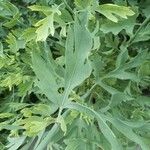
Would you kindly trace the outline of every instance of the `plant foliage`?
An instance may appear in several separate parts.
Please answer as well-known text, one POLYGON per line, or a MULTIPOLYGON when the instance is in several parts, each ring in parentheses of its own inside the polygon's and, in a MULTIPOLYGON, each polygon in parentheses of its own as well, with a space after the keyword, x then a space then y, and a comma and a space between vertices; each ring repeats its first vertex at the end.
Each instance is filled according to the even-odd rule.
POLYGON ((93 0, 20 0, 0 0, 0 7, 0 86, 0 149, 17 150, 111 150, 131 150, 136 149, 149 150, 150 146, 150 112, 149 108, 150 104, 150 48, 150 25, 149 0, 134 1, 114 0, 103 1, 93 0))

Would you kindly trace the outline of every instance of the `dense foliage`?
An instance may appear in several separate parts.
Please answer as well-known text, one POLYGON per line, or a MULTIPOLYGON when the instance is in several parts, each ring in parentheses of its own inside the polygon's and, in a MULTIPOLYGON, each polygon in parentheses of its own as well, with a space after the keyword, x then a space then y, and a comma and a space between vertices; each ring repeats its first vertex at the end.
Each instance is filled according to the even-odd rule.
POLYGON ((148 0, 53 0, 1 0, 0 3, 0 150, 6 149, 11 150, 115 150, 150 150, 150 85, 150 1, 148 0))

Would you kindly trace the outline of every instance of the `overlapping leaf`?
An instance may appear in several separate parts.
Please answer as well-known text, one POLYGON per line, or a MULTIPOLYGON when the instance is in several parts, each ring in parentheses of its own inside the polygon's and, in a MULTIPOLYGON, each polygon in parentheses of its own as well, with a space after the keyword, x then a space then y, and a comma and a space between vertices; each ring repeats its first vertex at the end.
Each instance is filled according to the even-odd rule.
POLYGON ((114 22, 118 22, 118 18, 116 16, 126 19, 127 19, 127 16, 131 16, 135 14, 130 8, 124 6, 120 6, 112 4, 105 4, 101 5, 95 10, 102 14, 110 20, 114 22))
POLYGON ((90 63, 88 59, 88 56, 92 47, 92 38, 89 32, 86 28, 87 27, 79 25, 79 21, 78 23, 76 19, 76 22, 73 29, 70 28, 66 44, 65 61, 66 66, 65 79, 65 87, 67 91, 70 91, 78 85, 82 83, 90 74, 92 70, 90 63))
MULTIPOLYGON (((72 89, 73 89, 80 84, 88 77, 90 76, 92 69, 90 65, 90 63, 88 59, 88 55, 92 47, 92 38, 89 32, 86 28, 85 26, 81 26, 77 20, 76 21, 74 26, 70 28, 68 35, 66 44, 65 59, 65 76, 64 81, 65 81, 64 85, 65 91, 64 98, 62 99, 62 103, 64 103, 65 102, 67 97, 70 93, 72 89)), ((38 85, 45 94, 46 95, 47 95, 49 99, 56 102, 56 101, 60 103, 61 99, 61 95, 59 94, 58 89, 62 87, 61 86, 57 84, 57 77, 59 78, 57 74, 53 65, 53 64, 48 63, 48 61, 43 59, 39 54, 39 53, 34 51, 32 59, 33 59, 33 67, 36 74, 39 80, 38 85)))
POLYGON ((54 16, 55 14, 60 15, 61 13, 58 8, 59 7, 54 6, 51 8, 44 6, 33 5, 33 6, 28 7, 33 11, 39 11, 43 12, 46 16, 47 17, 41 20, 35 24, 35 27, 37 27, 36 31, 37 35, 36 41, 45 41, 49 35, 50 33, 53 37, 55 31, 54 22, 54 16))

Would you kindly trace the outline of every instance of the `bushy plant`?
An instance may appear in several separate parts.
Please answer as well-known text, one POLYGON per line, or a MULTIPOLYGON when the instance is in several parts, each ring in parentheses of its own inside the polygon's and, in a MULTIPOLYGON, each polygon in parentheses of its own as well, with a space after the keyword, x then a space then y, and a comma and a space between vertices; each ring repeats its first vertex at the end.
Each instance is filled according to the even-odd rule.
POLYGON ((134 1, 114 0, 103 1, 93 0, 12 0, 1 0, 0 5, 0 66, 0 149, 17 150, 121 150, 134 150, 139 149, 146 150, 150 150, 150 100, 149 95, 150 91, 149 87, 150 83, 150 27, 149 0, 134 1))

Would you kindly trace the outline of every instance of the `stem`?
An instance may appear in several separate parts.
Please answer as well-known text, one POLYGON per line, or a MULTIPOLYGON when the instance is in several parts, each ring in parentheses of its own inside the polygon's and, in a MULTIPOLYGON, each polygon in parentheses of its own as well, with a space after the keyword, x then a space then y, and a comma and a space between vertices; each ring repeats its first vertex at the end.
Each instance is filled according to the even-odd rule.
POLYGON ((68 89, 70 88, 67 88, 65 92, 64 96, 62 100, 62 104, 59 108, 59 110, 57 118, 59 118, 60 117, 62 112, 64 108, 64 103, 65 105, 67 98, 68 100, 68 96, 69 90, 68 89))
MULTIPOLYGON (((58 132, 60 128, 59 124, 57 123, 55 123, 52 127, 51 129, 46 136, 43 137, 43 138, 37 147, 34 148, 34 150, 42 150, 47 146, 50 141, 53 141, 53 136, 55 136, 58 132)), ((69 112, 69 110, 67 110, 61 115, 64 117, 66 117, 69 112)))
POLYGON ((91 94, 92 90, 96 87, 97 83, 95 83, 89 90, 89 92, 88 90, 86 94, 81 97, 84 99, 85 99, 91 94))
POLYGON ((128 43, 128 46, 130 46, 139 33, 143 28, 145 26, 150 22, 150 16, 148 16, 137 30, 134 35, 133 38, 132 36, 128 43))
POLYGON ((63 0, 63 1, 66 6, 66 7, 71 15, 74 20, 74 13, 72 9, 68 4, 66 0, 63 0))
POLYGON ((35 148, 33 149, 36 150, 43 150, 48 144, 52 138, 58 131, 59 129, 59 125, 55 123, 51 129, 48 133, 42 140, 40 144, 35 148))

